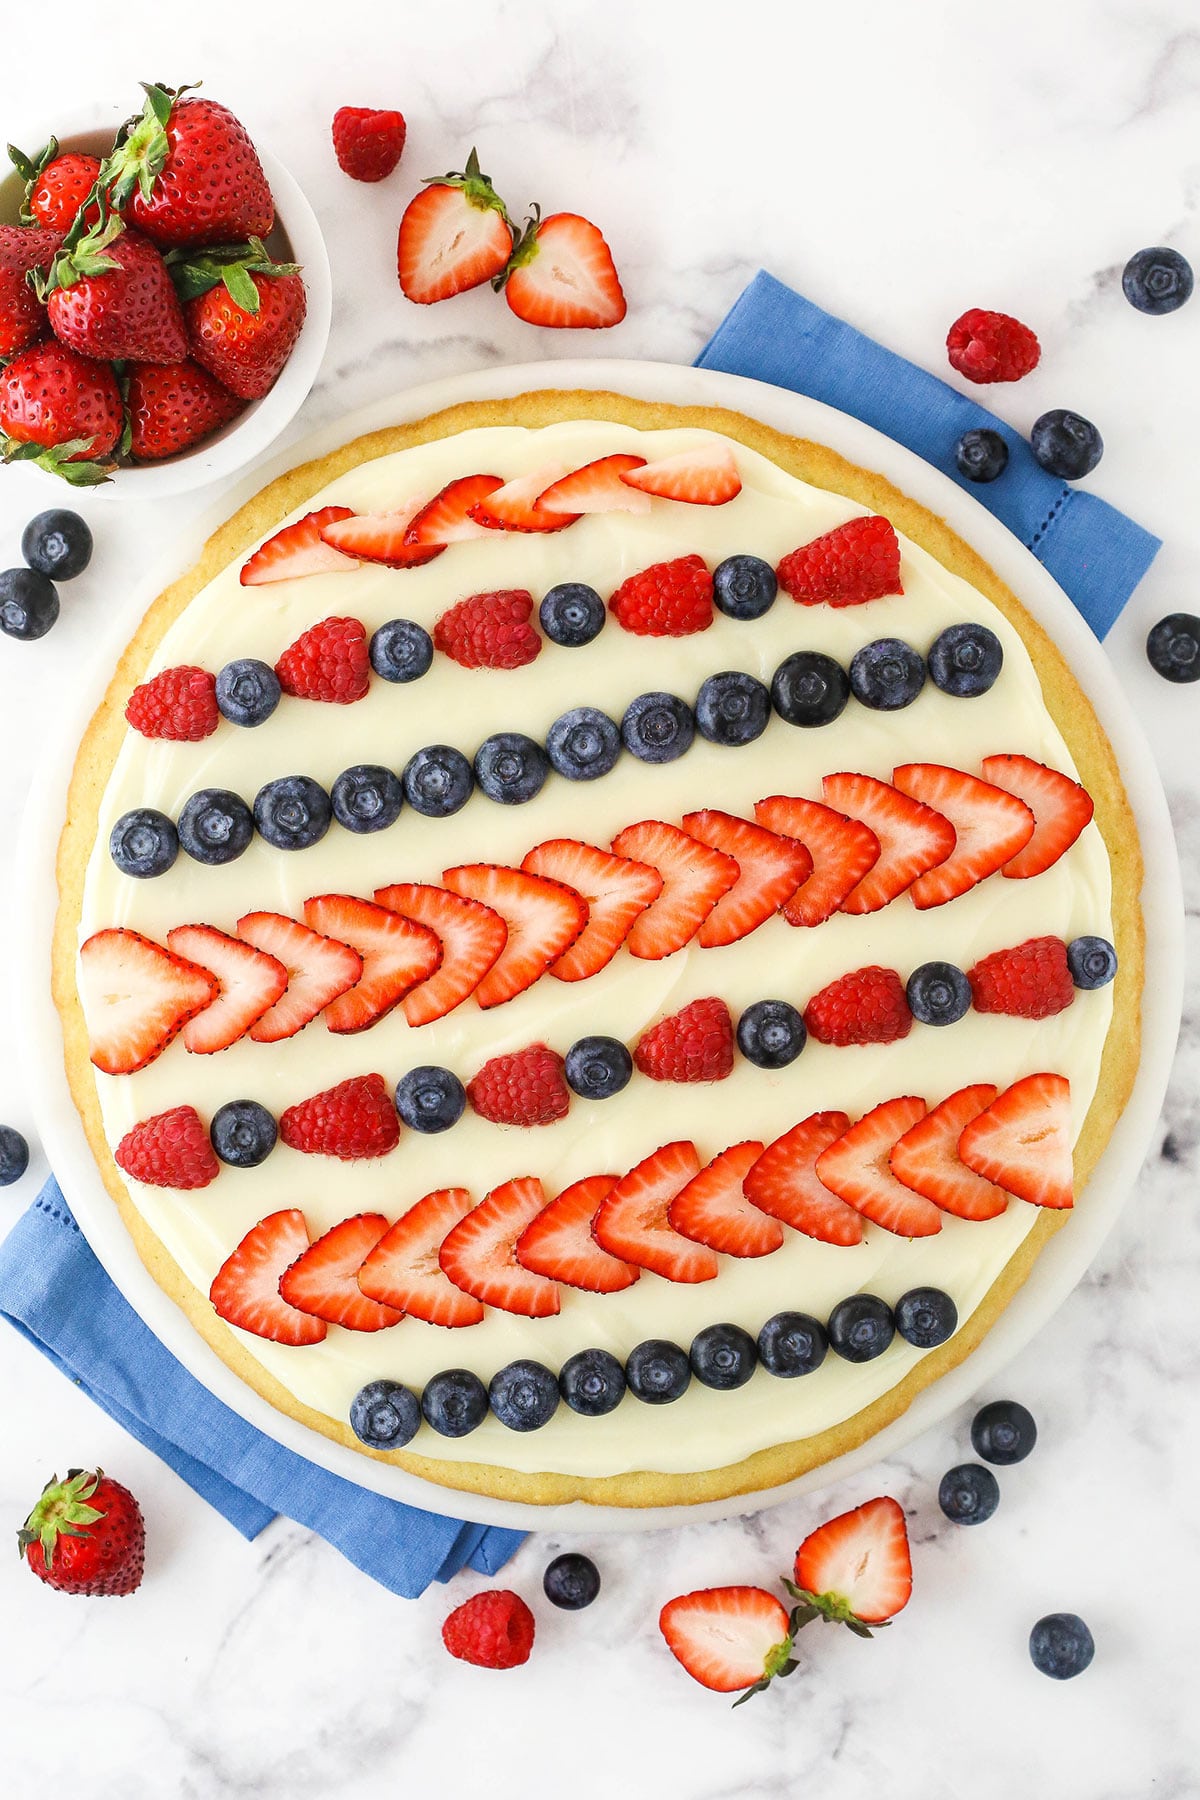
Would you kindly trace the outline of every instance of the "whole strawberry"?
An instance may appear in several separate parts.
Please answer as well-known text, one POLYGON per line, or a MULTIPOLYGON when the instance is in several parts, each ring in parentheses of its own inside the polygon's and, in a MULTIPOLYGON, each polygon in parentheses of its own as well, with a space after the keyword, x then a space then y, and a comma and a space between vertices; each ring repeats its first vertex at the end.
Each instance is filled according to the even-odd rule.
MULTIPOLYGON (((100 158, 82 153, 60 153, 57 140, 53 136, 38 154, 32 158, 10 145, 8 149, 9 158, 26 184, 21 214, 23 222, 65 232, 72 226, 84 202, 89 197, 101 170, 100 158)), ((93 208, 88 223, 99 215, 93 208)))
POLYGON ((271 388, 295 346, 305 319, 307 304, 304 283, 293 265, 280 265, 275 273, 250 272, 253 299, 247 292, 239 303, 224 280, 186 302, 185 315, 192 356, 232 393, 245 400, 258 399, 271 388))
POLYGON ((397 166, 404 148, 406 137, 406 121, 398 111, 351 107, 342 107, 335 113, 332 125, 332 140, 339 167, 352 178, 364 182, 375 182, 386 178, 397 166))
POLYGON ((85 232, 73 246, 69 238, 54 260, 45 288, 52 329, 60 340, 88 356, 102 360, 123 359, 157 363, 176 363, 186 354, 187 342, 182 313, 170 275, 157 247, 137 232, 124 230, 120 218, 109 216, 103 225, 85 232))
POLYGON ((90 485, 108 479, 113 466, 110 456, 123 435, 123 408, 116 379, 109 365, 81 355, 54 339, 34 344, 14 357, 0 374, 0 449, 5 460, 32 460, 76 485, 90 485))
POLYGON ((127 403, 131 435, 130 450, 136 462, 156 460, 180 453, 218 430, 241 410, 242 403, 205 370, 189 360, 167 365, 134 363, 128 372, 127 403))
POLYGON ((0 356, 9 357, 50 333, 50 323, 46 307, 35 295, 25 277, 31 269, 47 270, 61 243, 61 233, 38 228, 0 225, 0 356))
POLYGON ((61 1592, 97 1596, 130 1594, 141 1584, 144 1564, 144 1520, 133 1493, 99 1471, 70 1470, 64 1483, 52 1477, 18 1535, 20 1554, 40 1580, 61 1592))
POLYGON ((207 98, 182 98, 189 91, 145 84, 147 98, 143 112, 111 156, 113 205, 124 207, 131 222, 163 247, 213 245, 265 235, 274 223, 274 202, 255 147, 244 127, 227 108, 207 98))

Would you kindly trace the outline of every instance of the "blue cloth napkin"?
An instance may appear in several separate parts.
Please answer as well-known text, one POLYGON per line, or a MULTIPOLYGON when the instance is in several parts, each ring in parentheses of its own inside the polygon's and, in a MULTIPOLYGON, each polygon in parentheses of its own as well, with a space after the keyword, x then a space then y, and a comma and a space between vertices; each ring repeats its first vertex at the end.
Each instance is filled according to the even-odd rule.
POLYGON ((698 366, 754 378, 804 394, 854 416, 917 453, 972 494, 1019 538, 1064 590, 1100 639, 1107 633, 1160 547, 1160 540, 1090 492, 1063 483, 1038 466, 1024 438, 976 402, 832 316, 761 270, 696 359, 698 366), (1009 463, 1003 475, 991 484, 971 484, 954 467, 954 445, 964 430, 982 427, 998 430, 1009 446, 1009 463))
POLYGON ((155 1452, 247 1538, 254 1539, 279 1512, 321 1535, 359 1568, 396 1594, 415 1598, 434 1580, 446 1580, 465 1566, 491 1576, 522 1542, 522 1533, 463 1522, 401 1504, 327 1472, 261 1433, 213 1396, 179 1364, 129 1306, 96 1260, 52 1177, 0 1246, 0 1313, 137 1440, 155 1452))

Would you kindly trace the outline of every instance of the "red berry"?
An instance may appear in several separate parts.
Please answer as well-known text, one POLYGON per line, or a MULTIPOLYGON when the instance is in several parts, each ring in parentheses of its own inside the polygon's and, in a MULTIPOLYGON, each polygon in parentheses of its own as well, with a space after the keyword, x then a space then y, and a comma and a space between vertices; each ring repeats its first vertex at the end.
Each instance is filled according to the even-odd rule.
POLYGON ((950 327, 946 342, 950 365, 959 373, 975 383, 1012 382, 1020 379, 1035 368, 1040 358, 1040 344, 1032 330, 1010 315, 973 307, 965 313, 950 327))
POLYGON ((353 179, 366 182, 381 181, 395 169, 403 152, 406 136, 406 122, 398 111, 351 107, 342 107, 335 113, 332 124, 332 140, 339 167, 353 179))
POLYGON ((48 312, 28 284, 25 275, 34 268, 47 269, 61 243, 61 235, 56 231, 0 224, 0 356, 9 357, 50 333, 48 312))
POLYGON ((242 402, 226 390, 200 366, 187 360, 174 364, 133 364, 129 371, 127 398, 131 432, 131 453, 136 461, 156 460, 179 453, 215 432, 241 410, 242 402))
POLYGON ((837 608, 861 604, 877 598, 902 594, 899 544, 893 527, 885 517, 856 517, 791 552, 780 561, 776 573, 780 586, 799 604, 827 603, 837 608))
POLYGON ((626 578, 610 598, 609 609, 624 629, 638 635, 663 636, 686 636, 706 629, 713 623, 712 578, 703 558, 695 553, 668 561, 655 564, 626 578))
POLYGON ((61 1592, 94 1596, 123 1596, 136 1590, 142 1579, 144 1563, 144 1521, 138 1502, 127 1488, 98 1471, 71 1470, 63 1483, 52 1477, 18 1535, 21 1554, 33 1572, 49 1586, 61 1592))
POLYGON ((1038 1020, 1059 1013, 1074 1001, 1075 990, 1062 939, 1045 935, 986 956, 967 973, 976 1010, 1038 1020))
MULTIPOLYGON (((81 206, 95 184, 101 168, 100 158, 82 153, 65 153, 54 158, 42 169, 28 194, 28 208, 37 224, 65 232, 71 227, 81 206)), ((93 207, 89 215, 89 225, 97 216, 97 208, 93 207)))
POLYGON ((641 1038, 634 1051, 634 1061, 640 1071, 654 1080, 678 1082, 705 1082, 723 1079, 731 1073, 733 1062, 733 1023, 727 1006, 722 999, 710 997, 696 1000, 650 1028, 641 1038))
POLYGON ((904 986, 896 970, 870 966, 835 979, 812 998, 804 1011, 804 1021, 810 1035, 819 1042, 839 1046, 870 1043, 889 1043, 905 1037, 911 1029, 912 1017, 907 1001, 904 986))
POLYGON ((569 1091, 565 1080, 563 1058, 543 1045, 534 1045, 523 1051, 491 1058, 468 1085, 467 1095, 475 1112, 492 1122, 525 1126, 548 1124, 566 1115, 569 1107, 569 1091))
POLYGON ((377 1073, 348 1079, 284 1110, 279 1121, 279 1137, 286 1146, 304 1153, 328 1155, 347 1160, 378 1157, 392 1150, 399 1140, 399 1121, 384 1078, 377 1073))
POLYGON ((185 1190, 205 1187, 218 1175, 220 1167, 210 1142, 208 1131, 193 1106, 180 1105, 137 1124, 121 1139, 114 1154, 118 1164, 127 1175, 146 1184, 185 1190))
POLYGON ((165 670, 135 689, 126 705, 125 714, 128 723, 146 738, 196 742, 208 736, 217 728, 220 718, 215 696, 215 676, 199 667, 184 665, 165 670))
POLYGON ((352 618, 331 617, 318 623, 302 634, 281 656, 274 667, 284 693, 294 696, 338 704, 348 704, 363 698, 368 691, 370 666, 367 636, 362 623, 352 618))
POLYGON ((516 1666, 528 1661, 535 1635, 535 1621, 530 1609, 522 1599, 510 1590, 490 1590, 474 1596, 451 1612, 442 1627, 443 1644, 452 1656, 480 1667, 502 1669, 516 1666))
POLYGON ((433 632, 434 647, 465 668, 513 669, 531 663, 541 651, 541 639, 529 622, 534 600, 527 590, 503 590, 467 597, 452 607, 438 619, 433 632))

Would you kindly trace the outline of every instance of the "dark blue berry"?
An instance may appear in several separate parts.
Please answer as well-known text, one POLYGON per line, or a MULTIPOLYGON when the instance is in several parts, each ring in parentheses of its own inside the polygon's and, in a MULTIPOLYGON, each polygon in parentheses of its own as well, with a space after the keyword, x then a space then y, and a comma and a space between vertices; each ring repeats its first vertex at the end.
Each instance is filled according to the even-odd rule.
POLYGON ((1107 985, 1114 979, 1118 965, 1116 951, 1112 944, 1102 937, 1086 935, 1072 940, 1067 947, 1067 963, 1074 985, 1081 990, 1091 991, 1107 985))
POLYGON ((828 1338, 824 1327, 818 1320, 804 1313, 785 1311, 774 1316, 766 1322, 759 1333, 757 1343, 758 1356, 764 1368, 772 1375, 783 1378, 792 1378, 811 1373, 821 1366, 828 1348, 828 1338))
POLYGON ((244 800, 226 789, 203 789, 192 795, 181 810, 177 827, 180 846, 187 854, 200 863, 215 866, 232 862, 246 850, 254 835, 254 816, 244 800))
POLYGON ((771 685, 771 697, 775 710, 784 721, 795 726, 809 728, 825 725, 837 718, 845 708, 850 694, 849 678, 845 670, 833 658, 816 651, 800 651, 788 656, 776 669, 771 685))
POLYGON ((970 1525, 986 1521, 994 1514, 999 1503, 1000 1489, 995 1477, 989 1469, 977 1464, 962 1464, 951 1469, 942 1477, 938 1491, 939 1506, 946 1517, 957 1524, 970 1525))
POLYGON ((457 1438, 468 1434, 482 1423, 488 1412, 488 1392, 480 1378, 470 1370, 456 1368, 438 1372, 426 1383, 421 1396, 421 1412, 432 1429, 444 1437, 457 1438))
POLYGON ((965 431, 955 444, 955 461, 958 471, 968 480, 978 483, 987 483, 996 479, 1005 471, 1009 458, 1008 444, 1000 433, 989 427, 965 431))
POLYGON ((765 730, 771 716, 771 696, 764 684, 751 675, 735 671, 724 671, 708 677, 700 688, 696 705, 696 724, 702 735, 711 742, 730 747, 740 747, 757 739, 765 730))
POLYGON ((580 1610, 591 1604, 597 1597, 601 1584, 599 1572, 591 1559, 580 1553, 563 1553, 553 1559, 546 1568, 543 1579, 544 1592, 551 1603, 565 1610, 580 1610))
POLYGON ((403 771, 402 782, 406 799, 415 811, 427 817, 445 817, 456 813, 468 800, 475 784, 470 762, 459 750, 440 744, 425 747, 414 754, 403 771))
POLYGON ((607 1350, 586 1349, 573 1355, 564 1363, 559 1376, 559 1387, 563 1399, 573 1411, 583 1416, 594 1417, 606 1415, 618 1405, 626 1390, 625 1373, 619 1360, 607 1350))
POLYGON ((267 1108, 254 1101, 241 1100, 226 1103, 217 1110, 210 1124, 210 1138, 214 1152, 224 1163, 237 1168, 252 1168, 262 1163, 274 1148, 278 1133, 276 1121, 267 1108))
POLYGON ((12 1186, 24 1173, 29 1163, 29 1146, 23 1135, 13 1127, 0 1124, 0 1187, 12 1186))
POLYGON ((713 573, 713 600, 717 608, 729 617, 740 620, 756 619, 767 612, 777 598, 778 584, 774 569, 770 564, 753 555, 734 555, 721 562, 713 573))
POLYGON ((1066 409, 1053 409, 1036 418, 1030 434, 1030 444, 1036 461, 1050 473, 1064 481, 1078 481, 1096 468, 1103 454, 1103 440, 1096 426, 1081 415, 1066 409))
POLYGON ((930 677, 939 689, 955 697, 976 697, 989 691, 1000 674, 1003 661, 1003 650, 999 640, 989 628, 977 623, 964 623, 948 627, 939 634, 929 650, 927 662, 930 677))
POLYGON ((544 784, 550 765, 544 750, 535 740, 519 732, 500 732, 486 739, 477 752, 474 761, 474 773, 481 791, 491 799, 505 805, 518 805, 532 800, 544 784))
POLYGON ((138 808, 122 815, 112 829, 110 836, 110 854, 114 863, 122 873, 139 879, 150 878, 163 874, 173 866, 179 851, 179 837, 174 823, 162 813, 150 808, 138 808))
POLYGON ((219 710, 226 719, 239 726, 250 728, 258 726, 271 716, 278 704, 282 689, 274 670, 265 662, 251 657, 233 661, 224 666, 216 678, 215 696, 219 710))
POLYGON ((741 1387, 752 1377, 757 1360, 757 1351, 754 1338, 738 1325, 727 1323, 718 1323, 701 1330, 692 1341, 689 1359, 692 1371, 700 1382, 713 1390, 727 1391, 741 1387))
POLYGON ((1022 1404, 1009 1400, 998 1400, 984 1406, 974 1417, 971 1427, 972 1448, 987 1462, 1003 1466, 1017 1463, 1025 1459, 1034 1448, 1037 1440, 1037 1425, 1032 1415, 1022 1404))
POLYGON ((639 760, 656 764, 674 761, 689 749, 694 739, 695 723, 691 708, 681 697, 660 691, 642 694, 632 701, 622 718, 621 735, 625 746, 639 760))
POLYGON ((330 796, 333 814, 345 828, 357 834, 367 834, 387 828, 398 818, 403 804, 403 788, 399 777, 391 770, 379 765, 357 765, 342 772, 334 782, 330 796))
POLYGON ((462 1115, 466 1102, 465 1090, 460 1080, 448 1069, 434 1065, 424 1065, 409 1071, 398 1083, 395 1095, 397 1111, 404 1123, 414 1130, 426 1134, 440 1133, 452 1127, 462 1115))
POLYGON ((691 1366, 687 1353, 674 1343, 664 1340, 648 1340, 634 1347, 627 1357, 625 1375, 629 1391, 639 1400, 649 1404, 665 1404, 679 1399, 690 1384, 691 1366))
POLYGON ((905 1341, 918 1349, 931 1349, 948 1340, 957 1328, 958 1314, 954 1301, 942 1290, 932 1287, 920 1287, 909 1290, 898 1301, 894 1310, 896 1330, 905 1341))
POLYGON ((577 1040, 567 1052, 564 1065, 566 1080, 575 1092, 585 1099, 600 1100, 612 1097, 626 1086, 632 1075, 633 1063, 629 1050, 620 1040, 608 1036, 594 1035, 577 1040))
POLYGON ((789 1065, 804 1049, 807 1035, 802 1016, 796 1008, 786 1001, 769 999, 754 1003, 741 1014, 737 1028, 737 1040, 740 1051, 752 1064, 765 1069, 778 1069, 789 1065))
POLYGON ((551 727, 547 735, 546 748, 550 762, 557 772, 572 781, 590 781, 610 772, 621 753, 621 736, 619 728, 609 716, 593 707, 576 707, 561 716, 551 727))
POLYGON ((510 1429, 523 1432, 534 1430, 546 1424, 556 1411, 560 1396, 556 1378, 543 1364, 531 1359, 518 1359, 499 1371, 492 1379, 489 1388, 489 1399, 492 1411, 500 1422, 510 1429))
POLYGON ((606 610, 601 596, 591 587, 578 583, 563 583, 550 589, 541 602, 539 620, 542 630, 551 641, 565 647, 582 647, 595 639, 605 624, 606 610))
POLYGON ((52 509, 36 515, 25 527, 21 541, 21 554, 29 567, 43 575, 59 581, 76 577, 88 566, 93 550, 93 535, 85 520, 72 510, 52 509))
POLYGON ((404 1447, 415 1436, 421 1422, 421 1407, 415 1394, 402 1384, 385 1378, 366 1384, 355 1396, 350 1409, 350 1425, 361 1442, 372 1448, 384 1450, 404 1447))
POLYGON ((907 1002, 914 1018, 922 1023, 934 1026, 950 1025, 961 1019, 971 1007, 972 993, 969 981, 962 970, 948 962, 932 961, 921 965, 911 974, 906 985, 907 1002))
POLYGON ((387 622, 378 628, 370 640, 369 655, 372 668, 382 679, 394 683, 406 683, 418 679, 429 670, 433 657, 433 644, 430 635, 412 620, 396 619, 387 622))
POLYGON ((1126 298, 1140 312, 1153 315, 1162 315, 1175 311, 1191 297, 1194 283, 1193 271, 1187 260, 1178 252, 1168 247, 1157 246, 1143 249, 1134 254, 1125 265, 1122 277, 1122 288, 1126 298))
POLYGON ((327 833, 332 815, 330 797, 316 781, 306 776, 287 776, 267 783, 259 790, 254 803, 254 822, 262 837, 276 849, 299 850, 313 846, 327 833))
POLYGON ((40 639, 51 629, 59 615, 59 601, 56 589, 48 577, 29 568, 7 570, 0 573, 0 630, 17 640, 30 641, 40 639))
POLYGON ((1200 616, 1179 612, 1166 616, 1152 628, 1147 638, 1146 651, 1149 661, 1157 673, 1173 683, 1188 683, 1200 680, 1200 616))
POLYGON ((838 1303, 831 1313, 826 1327, 830 1346, 843 1359, 856 1364, 872 1360, 885 1352, 893 1340, 895 1325, 892 1310, 882 1299, 870 1294, 855 1294, 838 1303))
POLYGON ((1081 1674, 1092 1662, 1095 1652, 1094 1639, 1087 1625, 1078 1615, 1071 1613, 1056 1613, 1045 1616, 1036 1623, 1030 1632, 1029 1649, 1031 1658, 1037 1670, 1053 1679, 1066 1680, 1081 1674))
POLYGON ((919 695, 924 685, 926 673, 924 661, 917 651, 903 641, 895 638, 884 638, 869 643, 856 652, 849 666, 850 688, 860 703, 874 710, 887 711, 899 710, 911 704, 919 695))

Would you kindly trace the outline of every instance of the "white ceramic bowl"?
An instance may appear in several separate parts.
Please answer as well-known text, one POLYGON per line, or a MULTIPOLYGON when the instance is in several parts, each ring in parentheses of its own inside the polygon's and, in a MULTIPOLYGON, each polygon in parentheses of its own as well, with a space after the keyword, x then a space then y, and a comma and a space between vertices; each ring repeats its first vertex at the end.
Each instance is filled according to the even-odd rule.
MULTIPOLYGON (((237 472, 261 453, 293 419, 310 390, 324 354, 330 328, 332 291, 328 257, 318 221, 304 194, 286 168, 256 139, 256 147, 276 203, 276 221, 265 243, 276 260, 296 261, 302 268, 307 298, 306 319, 291 355, 272 388, 219 431, 192 448, 158 463, 120 467, 113 480, 91 491, 147 500, 193 491, 237 472)), ((69 115, 56 132, 61 150, 104 156, 129 108, 97 104, 87 116, 69 115)), ((14 169, 0 183, 0 223, 15 223, 18 217, 23 185, 14 169)), ((50 133, 46 130, 38 141, 21 144, 28 154, 35 154, 50 133)))

